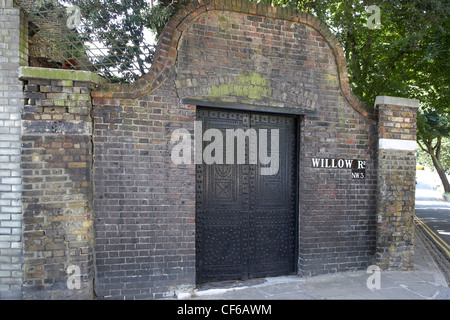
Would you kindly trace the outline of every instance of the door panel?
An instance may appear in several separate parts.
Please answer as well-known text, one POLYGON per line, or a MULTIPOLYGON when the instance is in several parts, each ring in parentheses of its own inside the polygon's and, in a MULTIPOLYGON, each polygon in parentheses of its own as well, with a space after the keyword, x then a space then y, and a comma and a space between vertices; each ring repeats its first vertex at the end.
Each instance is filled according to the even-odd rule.
MULTIPOLYGON (((294 118, 285 116, 263 115, 249 113, 198 108, 197 120, 202 121, 203 133, 210 129, 218 129, 223 135, 223 148, 224 164, 201 164, 196 167, 197 182, 196 209, 196 253, 197 283, 233 279, 243 279, 273 275, 288 274, 294 272, 296 251, 296 136, 296 122, 294 118), (273 144, 270 139, 270 129, 279 129, 279 168, 275 175, 261 175, 261 169, 267 168, 269 164, 261 164, 258 157, 257 164, 251 164, 250 139, 245 139, 245 164, 238 164, 237 139, 234 144, 234 164, 226 164, 225 158, 227 129, 255 130, 259 140, 261 129, 267 129, 268 143, 267 155, 271 155, 273 144)), ((213 141, 203 141, 202 150, 210 152, 209 146, 213 141)))
MULTIPOLYGON (((279 160, 278 171, 272 175, 261 175, 261 168, 268 166, 261 164, 259 160, 255 170, 251 170, 250 183, 251 204, 249 214, 251 228, 249 229, 250 249, 249 277, 255 277, 272 276, 293 273, 295 265, 296 233, 296 179, 296 162, 295 158, 296 150, 295 119, 287 116, 265 115, 253 114, 251 118, 251 127, 261 134, 261 129, 269 130, 274 129, 279 130, 279 160)), ((273 144, 268 138, 268 154, 270 154, 273 144)))

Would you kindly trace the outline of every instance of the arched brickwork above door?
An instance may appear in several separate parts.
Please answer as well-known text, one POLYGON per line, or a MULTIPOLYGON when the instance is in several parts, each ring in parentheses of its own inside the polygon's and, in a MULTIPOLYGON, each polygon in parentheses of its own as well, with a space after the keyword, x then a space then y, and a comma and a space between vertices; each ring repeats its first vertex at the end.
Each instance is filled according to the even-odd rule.
POLYGON ((337 39, 330 31, 328 26, 312 15, 290 9, 274 7, 267 5, 252 3, 242 0, 205 0, 194 0, 179 12, 169 21, 159 39, 152 68, 148 73, 136 82, 129 84, 110 84, 98 85, 92 94, 94 98, 109 102, 119 99, 136 99, 152 92, 164 83, 177 61, 179 44, 184 31, 198 18, 208 12, 215 11, 241 13, 274 19, 278 19, 311 27, 323 37, 333 52, 336 61, 339 86, 342 93, 349 104, 361 115, 370 119, 374 118, 373 109, 362 102, 352 93, 349 82, 346 60, 342 47, 337 39))

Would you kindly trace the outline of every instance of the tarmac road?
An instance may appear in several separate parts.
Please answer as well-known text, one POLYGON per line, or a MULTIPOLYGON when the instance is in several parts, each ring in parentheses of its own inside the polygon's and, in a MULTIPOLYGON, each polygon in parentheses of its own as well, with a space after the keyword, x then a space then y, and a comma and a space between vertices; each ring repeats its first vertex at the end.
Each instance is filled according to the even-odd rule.
POLYGON ((416 207, 415 205, 416 216, 421 220, 450 247, 450 203, 441 200, 441 195, 438 191, 433 191, 429 172, 422 170, 417 170, 416 199, 416 207))
POLYGON ((422 240, 429 251, 442 271, 449 284, 450 282, 450 203, 441 200, 442 194, 432 189, 435 183, 432 175, 429 171, 417 170, 416 199, 415 211, 416 217, 416 228, 420 231, 419 236, 422 236, 422 240))

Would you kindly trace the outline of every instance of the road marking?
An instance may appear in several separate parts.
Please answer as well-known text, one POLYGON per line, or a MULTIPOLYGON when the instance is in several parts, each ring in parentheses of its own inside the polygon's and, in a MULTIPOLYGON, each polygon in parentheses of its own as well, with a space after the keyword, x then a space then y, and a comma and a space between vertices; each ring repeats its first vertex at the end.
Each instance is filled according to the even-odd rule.
POLYGON ((444 252, 450 260, 450 246, 432 230, 419 218, 416 216, 414 216, 414 221, 415 219, 416 223, 420 225, 424 230, 434 241, 437 245, 442 248, 444 252))

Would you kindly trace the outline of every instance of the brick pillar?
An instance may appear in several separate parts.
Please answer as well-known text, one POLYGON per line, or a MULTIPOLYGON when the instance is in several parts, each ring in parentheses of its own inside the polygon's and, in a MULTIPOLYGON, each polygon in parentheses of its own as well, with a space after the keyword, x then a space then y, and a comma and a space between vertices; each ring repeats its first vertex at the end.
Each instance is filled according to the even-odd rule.
POLYGON ((378 96, 375 103, 379 118, 378 122, 379 140, 378 165, 377 229, 377 243, 376 260, 379 267, 384 270, 390 269, 407 270, 413 268, 414 230, 415 184, 416 156, 416 130, 417 110, 420 102, 416 100, 384 96, 378 96))
POLYGON ((91 90, 95 82, 95 76, 89 72, 39 68, 23 67, 20 71, 20 77, 25 83, 24 92, 26 100, 22 118, 22 150, 23 200, 24 276, 23 293, 24 299, 92 299, 94 271, 93 250, 94 238, 93 223, 92 184, 91 174, 93 157, 92 147, 91 90))
POLYGON ((21 113, 23 106, 22 82, 18 78, 18 70, 20 65, 24 65, 27 61, 26 20, 22 11, 14 6, 12 0, 0 0, 0 299, 22 299, 22 293, 22 205, 21 200, 22 180, 20 167, 21 151, 21 113))

